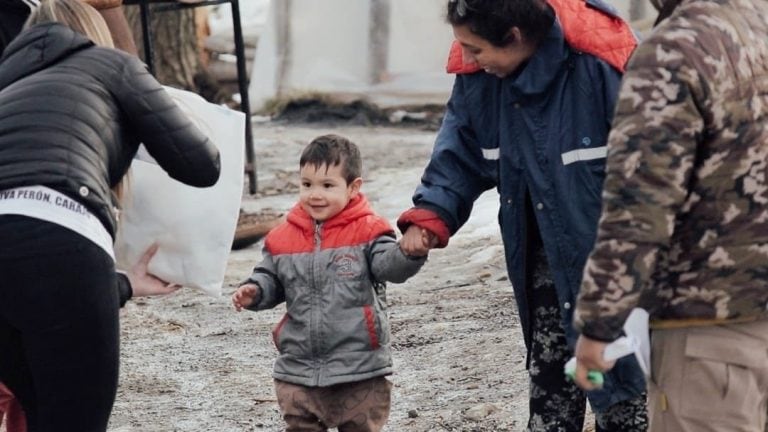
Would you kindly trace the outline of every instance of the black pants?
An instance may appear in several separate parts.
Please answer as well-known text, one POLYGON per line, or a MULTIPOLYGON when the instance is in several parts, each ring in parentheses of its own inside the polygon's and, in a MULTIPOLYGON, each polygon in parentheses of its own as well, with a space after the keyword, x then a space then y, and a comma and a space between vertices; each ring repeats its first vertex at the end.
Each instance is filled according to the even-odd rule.
POLYGON ((78 234, 54 224, 20 216, 0 215, 0 342, 0 378, 15 394, 21 403, 27 416, 29 432, 102 432, 106 430, 117 388, 119 353, 118 303, 114 262, 102 249, 78 234))
MULTIPOLYGON (((543 249, 536 247, 533 255, 535 259, 531 266, 532 276, 528 285, 532 328, 532 337, 530 349, 531 362, 529 367, 530 387, 528 432, 582 432, 586 406, 586 394, 573 383, 565 379, 564 366, 572 354, 567 345, 565 333, 561 321, 559 302, 543 249)), ((645 395, 615 404, 608 411, 595 414, 595 431, 600 432, 646 432, 648 424, 645 395)))

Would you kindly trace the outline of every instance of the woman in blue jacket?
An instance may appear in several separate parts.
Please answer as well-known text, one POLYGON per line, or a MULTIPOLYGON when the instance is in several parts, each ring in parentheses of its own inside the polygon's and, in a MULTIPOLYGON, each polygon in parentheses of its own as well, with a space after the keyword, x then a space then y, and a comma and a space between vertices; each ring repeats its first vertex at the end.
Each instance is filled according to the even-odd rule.
MULTIPOLYGON (((474 201, 486 190, 496 187, 500 196, 499 224, 505 249, 508 272, 514 288, 528 354, 527 364, 530 376, 529 431, 582 431, 586 396, 563 376, 563 365, 570 358, 577 335, 570 324, 584 264, 594 242, 600 209, 607 136, 623 66, 635 42, 630 30, 625 33, 625 55, 616 59, 616 26, 625 25, 605 5, 590 1, 588 8, 576 1, 508 0, 450 0, 446 16, 461 47, 461 64, 430 161, 413 198, 414 207, 402 214, 398 223, 404 234, 401 244, 406 253, 421 253, 423 235, 431 238, 434 247, 444 247, 450 238, 469 218, 474 201), (580 33, 581 21, 593 24, 580 33)), ((633 358, 621 359, 601 389, 586 394, 596 415, 597 431, 645 431, 646 425, 644 376, 633 358)))

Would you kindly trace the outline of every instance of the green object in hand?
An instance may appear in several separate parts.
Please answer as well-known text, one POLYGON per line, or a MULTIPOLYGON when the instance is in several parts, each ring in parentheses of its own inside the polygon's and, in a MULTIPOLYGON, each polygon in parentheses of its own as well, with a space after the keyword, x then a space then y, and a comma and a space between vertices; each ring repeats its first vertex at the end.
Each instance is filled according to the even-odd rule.
MULTIPOLYGON (((594 370, 592 370, 587 373, 587 378, 590 382, 598 387, 602 387, 604 383, 604 376, 602 372, 594 370)), ((565 373, 566 377, 569 381, 573 381, 575 377, 576 365, 576 358, 572 358, 565 364, 565 373)))
MULTIPOLYGON (((622 336, 606 346, 602 356, 605 361, 611 362, 630 354, 637 353, 639 343, 636 338, 628 336, 622 336)), ((604 376, 602 372, 595 370, 590 370, 587 374, 587 379, 593 384, 598 387, 602 387, 604 383, 604 376)), ((575 374, 577 362, 574 356, 566 363, 564 372, 567 379, 572 380, 575 378, 575 374)), ((643 311, 640 309, 636 309, 632 312, 639 311, 643 311)))

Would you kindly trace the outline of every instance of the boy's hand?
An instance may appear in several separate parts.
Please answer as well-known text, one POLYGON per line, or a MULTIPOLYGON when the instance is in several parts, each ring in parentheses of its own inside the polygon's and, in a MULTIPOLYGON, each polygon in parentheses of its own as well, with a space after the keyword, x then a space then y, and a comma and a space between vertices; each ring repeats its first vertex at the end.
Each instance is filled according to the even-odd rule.
POLYGON ((253 304, 260 295, 260 287, 254 283, 248 283, 239 287, 232 295, 232 303, 238 313, 244 308, 246 308, 253 304))
POLYGON ((435 234, 428 230, 415 225, 410 225, 400 241, 400 247, 405 254, 411 256, 424 256, 428 255, 429 250, 435 247, 439 241, 435 234))

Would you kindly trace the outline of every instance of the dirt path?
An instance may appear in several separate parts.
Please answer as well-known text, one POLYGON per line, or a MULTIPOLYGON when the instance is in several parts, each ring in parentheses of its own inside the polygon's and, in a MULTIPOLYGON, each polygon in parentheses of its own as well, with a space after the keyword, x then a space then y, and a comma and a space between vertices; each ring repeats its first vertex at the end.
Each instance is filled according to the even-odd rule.
MULTIPOLYGON (((446 249, 433 252, 422 272, 404 284, 388 286, 395 364, 393 407, 387 431, 521 431, 527 417, 527 381, 524 369, 524 350, 512 290, 505 272, 496 219, 496 196, 489 192, 478 201, 472 218, 446 249)), ((121 383, 110 431, 281 431, 281 422, 273 393, 271 367, 276 354, 269 331, 284 311, 280 308, 260 313, 235 313, 229 304, 229 295, 261 257, 260 243, 231 254, 222 298, 215 298, 187 289, 163 299, 134 299, 122 312, 122 362, 121 383)), ((250 212, 270 208, 285 211, 294 203, 298 157, 304 145, 315 136, 330 132, 349 136, 361 147, 365 168, 363 189, 377 211, 394 222, 398 214, 410 205, 410 197, 430 153, 435 132, 389 128, 313 128, 261 124, 255 128, 260 198, 245 197, 243 207, 250 212)))

